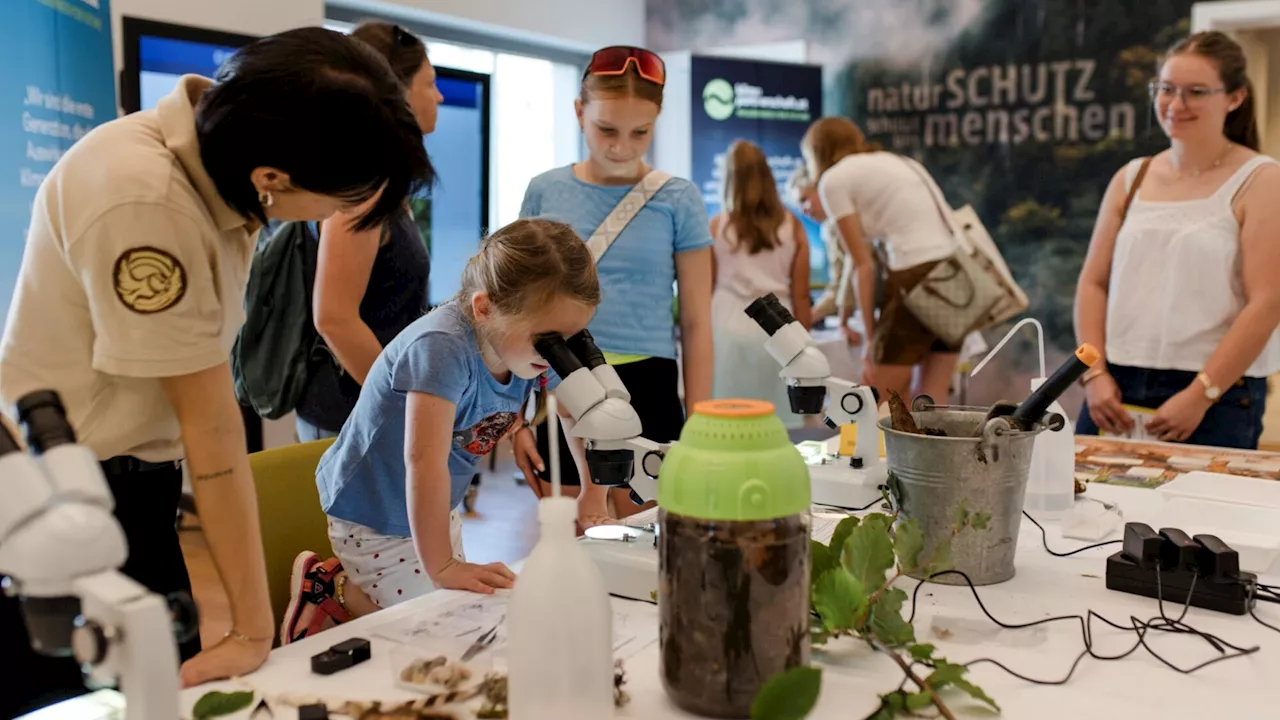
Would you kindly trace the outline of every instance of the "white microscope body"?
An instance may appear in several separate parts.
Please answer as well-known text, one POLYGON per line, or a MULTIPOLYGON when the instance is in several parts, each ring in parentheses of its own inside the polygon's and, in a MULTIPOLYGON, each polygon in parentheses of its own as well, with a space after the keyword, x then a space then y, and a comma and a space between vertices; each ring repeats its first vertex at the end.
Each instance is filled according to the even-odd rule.
POLYGON ((118 571, 127 553, 125 537, 112 512, 114 501, 97 460, 88 448, 78 445, 56 393, 44 390, 24 397, 18 404, 20 420, 28 427, 28 441, 33 454, 24 453, 6 428, 0 431, 0 477, 5 479, 6 497, 0 505, 0 574, 8 576, 5 591, 19 596, 33 649, 50 656, 74 655, 81 663, 92 686, 124 685, 127 720, 172 720, 179 717, 178 657, 168 602, 118 571))
POLYGON ((538 350, 562 379, 556 390, 557 401, 575 421, 569 435, 584 440, 591 480, 599 485, 614 486, 629 485, 641 503, 657 499, 657 480, 662 460, 672 443, 659 443, 643 438, 641 421, 630 404, 631 396, 614 368, 607 363, 586 330, 566 341, 551 337, 538 342, 538 350))
POLYGON ((813 415, 824 413, 825 424, 834 431, 850 423, 856 423, 856 454, 846 460, 835 458, 822 464, 810 466, 812 499, 815 503, 851 509, 866 507, 882 496, 881 487, 887 483, 887 464, 880 454, 880 433, 878 426, 877 398, 872 388, 832 377, 829 363, 808 332, 771 293, 755 301, 745 310, 769 336, 764 348, 782 367, 779 375, 786 382, 792 413, 813 415))

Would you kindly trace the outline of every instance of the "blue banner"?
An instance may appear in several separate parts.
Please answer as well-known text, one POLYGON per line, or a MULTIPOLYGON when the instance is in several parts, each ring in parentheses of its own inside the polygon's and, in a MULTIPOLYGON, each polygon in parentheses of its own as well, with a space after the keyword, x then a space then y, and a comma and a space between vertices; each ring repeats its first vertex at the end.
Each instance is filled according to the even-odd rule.
POLYGON ((113 66, 109 0, 6 0, 4 10, 5 21, 0 30, 0 113, 11 119, 0 126, 7 129, 0 132, 0 297, 2 317, 6 317, 21 260, 34 196, 41 181, 65 151, 92 128, 117 116, 117 108, 113 66))
MULTIPOLYGON (((731 143, 741 138, 760 146, 766 155, 783 199, 788 176, 804 162, 800 152, 800 142, 810 123, 822 116, 822 69, 818 66, 752 61, 694 56, 692 62, 691 179, 701 190, 710 216, 721 210, 721 184, 725 155, 731 143)), ((826 281, 825 256, 815 223, 805 222, 814 251, 811 255, 815 279, 826 281)))

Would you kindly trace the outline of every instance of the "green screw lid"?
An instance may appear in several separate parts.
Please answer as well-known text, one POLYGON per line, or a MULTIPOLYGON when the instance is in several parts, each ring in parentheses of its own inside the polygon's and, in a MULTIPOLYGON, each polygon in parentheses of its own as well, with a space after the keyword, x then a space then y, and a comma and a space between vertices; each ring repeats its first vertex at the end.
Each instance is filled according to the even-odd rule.
POLYGON ((668 512, 699 519, 735 521, 770 520, 808 512, 811 500, 809 472, 802 456, 791 442, 781 419, 776 416, 773 404, 755 400, 717 400, 698 403, 684 427, 679 440, 666 455, 661 467, 658 486, 658 504, 668 512))

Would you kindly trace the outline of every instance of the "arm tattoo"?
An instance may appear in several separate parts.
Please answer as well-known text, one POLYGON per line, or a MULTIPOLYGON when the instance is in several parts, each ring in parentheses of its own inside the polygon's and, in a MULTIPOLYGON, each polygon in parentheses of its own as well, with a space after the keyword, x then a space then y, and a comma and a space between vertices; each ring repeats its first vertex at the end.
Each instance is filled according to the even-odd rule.
POLYGON ((216 472, 197 475, 193 478, 197 481, 207 481, 229 476, 233 474, 233 469, 228 468, 228 469, 221 470, 216 472))

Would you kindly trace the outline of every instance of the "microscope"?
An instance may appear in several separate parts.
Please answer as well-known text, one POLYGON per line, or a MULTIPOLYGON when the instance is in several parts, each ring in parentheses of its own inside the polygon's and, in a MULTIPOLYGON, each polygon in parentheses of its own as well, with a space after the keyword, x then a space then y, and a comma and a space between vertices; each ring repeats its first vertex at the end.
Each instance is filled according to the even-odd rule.
MULTIPOLYGON (((657 498, 657 480, 663 460, 672 443, 658 443, 641 437, 642 425, 630 402, 631 396, 613 367, 608 365, 589 332, 585 330, 566 340, 558 336, 549 336, 535 341, 535 347, 562 380, 555 392, 558 401, 576 422, 569 435, 584 440, 588 470, 593 483, 612 487, 630 486, 633 499, 640 504, 657 498)), ((650 527, 640 528, 612 525, 590 528, 580 542, 599 569, 610 594, 649 602, 657 587, 658 573, 656 544, 657 526, 650 527)))
POLYGON ((5 427, 0 433, 0 477, 5 479, 6 497, 0 505, 0 575, 6 576, 4 590, 18 597, 33 649, 52 657, 73 656, 81 663, 90 686, 124 685, 127 720, 172 720, 179 717, 179 666, 171 610, 167 601, 118 571, 127 554, 125 537, 112 512, 115 503, 96 457, 86 446, 79 445, 58 395, 52 391, 37 391, 22 397, 17 404, 18 420, 26 428, 28 455, 5 427))
POLYGON ((856 450, 846 463, 825 453, 820 464, 810 464, 812 498, 815 503, 845 508, 863 508, 881 496, 881 488, 887 481, 888 472, 885 460, 880 457, 880 432, 878 428, 878 397, 871 387, 832 377, 829 364, 809 333, 782 304, 773 293, 752 302, 745 311, 769 336, 764 349, 783 367, 778 375, 786 381, 791 411, 797 414, 814 415, 823 414, 824 423, 834 431, 850 423, 856 423, 856 450))
POLYGON ((588 330, 583 331, 567 340, 557 335, 538 338, 535 348, 562 380, 556 390, 556 399, 576 422, 569 435, 584 440, 589 474, 593 483, 606 486, 630 486, 633 498, 640 504, 657 499, 657 480, 662 461, 671 443, 658 443, 641 437, 642 423, 630 403, 631 395, 612 366, 608 364, 588 330))

